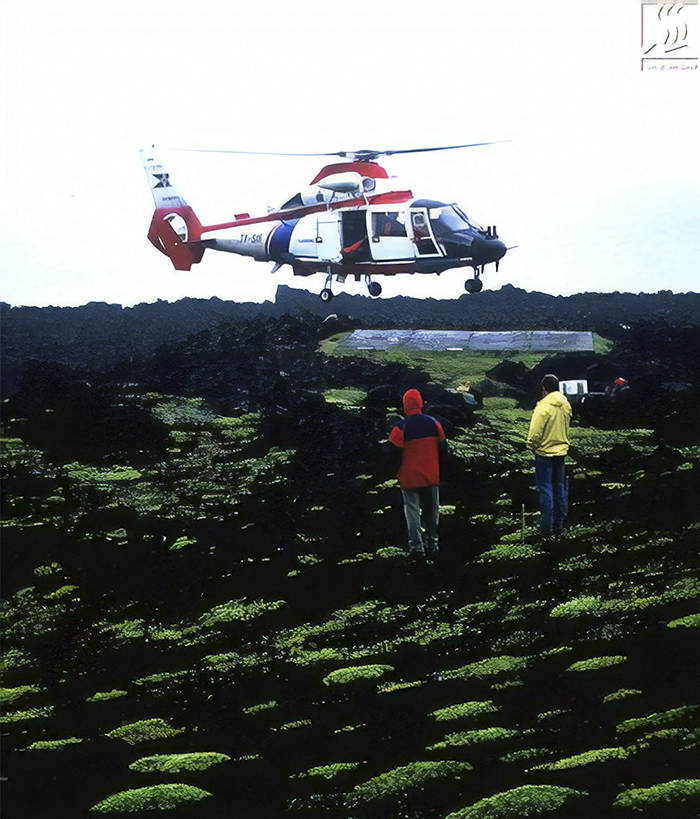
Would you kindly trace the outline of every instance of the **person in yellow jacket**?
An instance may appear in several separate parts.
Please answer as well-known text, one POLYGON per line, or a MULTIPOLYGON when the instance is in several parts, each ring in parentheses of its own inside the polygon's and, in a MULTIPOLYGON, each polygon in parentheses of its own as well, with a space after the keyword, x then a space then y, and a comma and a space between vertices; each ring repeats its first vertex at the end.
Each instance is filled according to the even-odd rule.
POLYGON ((544 376, 541 383, 543 397, 536 405, 531 421, 527 438, 527 446, 535 455, 535 475, 541 515, 540 524, 541 533, 546 539, 558 534, 564 529, 564 523, 568 510, 568 493, 565 469, 565 459, 569 446, 569 427, 572 411, 568 400, 559 390, 559 382, 556 375, 550 374, 544 376))

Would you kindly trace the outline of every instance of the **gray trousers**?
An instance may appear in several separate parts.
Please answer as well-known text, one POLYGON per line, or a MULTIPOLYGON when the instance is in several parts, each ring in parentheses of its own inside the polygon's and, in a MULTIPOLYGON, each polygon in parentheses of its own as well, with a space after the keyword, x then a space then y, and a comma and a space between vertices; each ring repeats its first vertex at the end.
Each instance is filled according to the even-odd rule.
POLYGON ((430 550, 436 550, 438 546, 439 500, 439 487, 435 485, 416 489, 402 489, 404 512, 408 529, 408 548, 410 552, 422 552, 424 544, 421 526, 421 506, 423 514, 422 518, 425 529, 425 546, 430 550))

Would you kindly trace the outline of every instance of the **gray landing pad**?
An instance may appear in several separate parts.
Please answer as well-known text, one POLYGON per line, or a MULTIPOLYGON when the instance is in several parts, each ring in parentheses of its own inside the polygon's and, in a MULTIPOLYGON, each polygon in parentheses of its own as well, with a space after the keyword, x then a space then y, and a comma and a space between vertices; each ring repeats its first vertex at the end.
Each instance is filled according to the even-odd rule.
POLYGON ((527 331, 476 331, 460 330, 456 331, 434 330, 356 330, 337 346, 341 349, 352 350, 386 350, 395 346, 419 350, 452 351, 458 352, 465 351, 517 351, 552 352, 593 351, 593 332, 549 331, 545 330, 527 331))

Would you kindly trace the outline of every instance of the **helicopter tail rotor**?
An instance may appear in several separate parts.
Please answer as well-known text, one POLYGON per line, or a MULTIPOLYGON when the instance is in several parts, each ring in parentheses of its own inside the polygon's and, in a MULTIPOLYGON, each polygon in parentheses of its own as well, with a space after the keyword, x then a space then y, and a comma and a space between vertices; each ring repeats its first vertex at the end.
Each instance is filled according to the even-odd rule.
POLYGON ((148 232, 148 239, 158 250, 169 257, 175 269, 189 271, 192 264, 200 262, 205 249, 201 241, 202 226, 194 211, 177 191, 171 181, 170 176, 159 161, 153 147, 139 152, 155 204, 155 209, 148 232))

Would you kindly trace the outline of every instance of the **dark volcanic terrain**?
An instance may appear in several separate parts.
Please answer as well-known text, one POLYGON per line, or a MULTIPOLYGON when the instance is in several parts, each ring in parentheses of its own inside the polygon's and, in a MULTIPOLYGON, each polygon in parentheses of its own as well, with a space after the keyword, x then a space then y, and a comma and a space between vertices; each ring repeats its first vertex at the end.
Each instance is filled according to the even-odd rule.
POLYGON ((323 322, 318 298, 284 290, 276 305, 232 305, 220 301, 72 308, 4 308, 5 414, 2 444, 4 515, 2 592, 3 816, 13 819, 122 815, 228 819, 232 817, 403 817, 407 819, 496 819, 500 817, 693 817, 699 810, 697 669, 699 612, 700 312, 697 295, 585 294, 564 299, 508 289, 450 302, 333 300, 340 317, 323 322), (382 445, 408 388, 417 386, 447 429, 450 450, 442 485, 441 553, 434 565, 408 566, 400 496, 382 445), (576 409, 569 463, 571 525, 550 553, 537 543, 532 464, 523 442, 541 376, 551 371, 601 388, 621 374, 631 383, 623 398, 593 400, 576 409), (345 332, 360 325, 495 329, 575 329, 596 331, 596 352, 561 355, 391 351, 350 355, 335 348, 345 332), (468 378, 484 403, 470 408, 453 388, 468 378))

